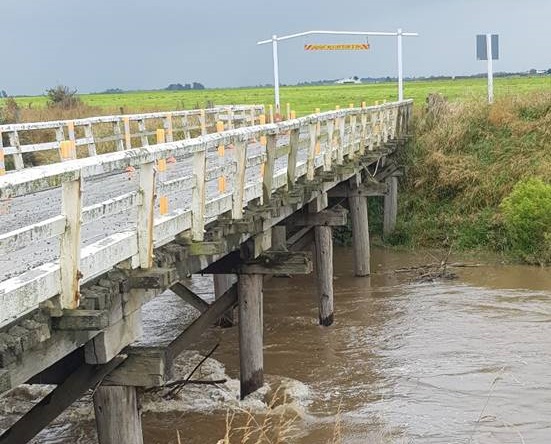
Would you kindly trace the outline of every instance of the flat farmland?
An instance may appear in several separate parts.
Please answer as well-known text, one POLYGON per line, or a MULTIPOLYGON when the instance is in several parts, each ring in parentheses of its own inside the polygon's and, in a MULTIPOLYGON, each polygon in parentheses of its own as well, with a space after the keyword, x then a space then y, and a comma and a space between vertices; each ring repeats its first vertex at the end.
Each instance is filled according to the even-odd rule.
MULTIPOLYGON (((187 109, 206 106, 209 102, 216 105, 231 104, 266 104, 273 103, 273 88, 265 87, 252 88, 211 89, 182 91, 145 91, 110 94, 80 94, 84 103, 92 107, 119 112, 122 107, 126 113, 141 111, 187 109)), ((393 82, 354 85, 298 86, 281 87, 282 112, 285 112, 286 103, 290 103, 292 108, 299 116, 313 112, 316 107, 323 111, 333 109, 338 105, 345 107, 352 103, 359 105, 363 100, 372 105, 376 102, 397 100, 397 85, 393 82)), ((405 83, 405 97, 414 99, 417 105, 422 104, 429 93, 441 93, 451 101, 475 99, 483 100, 486 94, 486 79, 466 79, 419 81, 410 81, 405 83)), ((551 76, 534 76, 532 77, 508 77, 495 79, 495 89, 496 97, 551 90, 551 76)), ((16 97, 19 105, 23 107, 41 108, 45 106, 47 98, 44 96, 16 97)))

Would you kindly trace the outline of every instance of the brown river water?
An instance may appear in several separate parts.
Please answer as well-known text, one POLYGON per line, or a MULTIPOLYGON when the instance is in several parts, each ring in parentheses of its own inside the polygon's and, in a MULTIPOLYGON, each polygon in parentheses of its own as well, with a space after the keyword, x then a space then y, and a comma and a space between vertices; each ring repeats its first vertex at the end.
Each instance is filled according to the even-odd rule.
MULTIPOLYGON (((273 278, 266 282, 264 299, 265 321, 265 372, 272 391, 281 383, 291 403, 286 410, 296 416, 294 437, 284 442, 307 444, 335 442, 354 443, 551 443, 551 270, 532 267, 499 264, 496 259, 458 258, 470 263, 481 262, 481 267, 456 269, 458 280, 416 284, 409 273, 394 273, 395 269, 435 262, 428 253, 416 254, 375 249, 372 262, 373 274, 370 278, 353 278, 351 250, 335 249, 335 291, 336 323, 330 328, 318 327, 313 277, 273 278)), ((144 402, 144 434, 146 443, 177 443, 177 430, 182 443, 215 443, 225 435, 227 407, 249 409, 261 414, 266 412, 261 397, 243 404, 235 400, 238 387, 238 361, 237 328, 210 331, 197 347, 204 352, 219 340, 221 344, 212 357, 218 362, 210 366, 233 380, 220 389, 195 387, 182 391, 182 401, 156 402, 153 409, 144 402)), ((81 407, 86 412, 70 414, 43 433, 37 443, 93 443, 95 439, 89 408, 81 407)), ((181 301, 167 301, 163 313, 173 312, 181 301)))

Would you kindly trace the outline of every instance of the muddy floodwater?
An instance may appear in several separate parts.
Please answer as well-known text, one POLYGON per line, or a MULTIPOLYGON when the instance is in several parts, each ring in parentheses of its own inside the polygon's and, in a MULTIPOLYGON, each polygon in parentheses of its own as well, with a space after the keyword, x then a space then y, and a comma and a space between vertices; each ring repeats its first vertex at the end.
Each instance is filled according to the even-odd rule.
MULTIPOLYGON (((399 268, 434 262, 430 255, 375 250, 372 262, 373 276, 369 278, 352 278, 352 252, 348 249, 335 249, 335 290, 336 324, 329 328, 318 327, 313 277, 274 278, 266 282, 264 306, 265 314, 265 371, 272 390, 282 381, 296 412, 296 437, 289 442, 309 444, 333 442, 356 443, 550 443, 551 437, 551 270, 532 267, 503 265, 494 260, 462 258, 456 260, 484 263, 481 267, 456 269, 457 280, 419 284, 412 281, 411 274, 393 272, 399 268)), ((215 443, 225 435, 226 411, 207 389, 194 388, 188 399, 183 391, 181 405, 173 401, 163 409, 144 410, 145 443, 177 443, 177 429, 182 443, 215 443), (189 409, 190 399, 202 407, 198 413, 189 409)), ((199 348, 208 351, 219 339, 221 344, 213 356, 229 378, 238 378, 237 328, 208 332, 199 348)), ((75 424, 60 424, 44 434, 41 443, 94 442, 92 421, 84 418, 75 424)))

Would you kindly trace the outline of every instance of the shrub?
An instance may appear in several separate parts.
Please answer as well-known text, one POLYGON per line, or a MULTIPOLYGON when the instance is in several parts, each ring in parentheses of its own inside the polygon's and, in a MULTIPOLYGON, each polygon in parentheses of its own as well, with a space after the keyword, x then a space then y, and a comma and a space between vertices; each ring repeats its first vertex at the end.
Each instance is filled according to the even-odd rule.
POLYGON ((46 91, 48 97, 48 101, 47 103, 49 107, 56 107, 64 109, 70 109, 79 107, 82 103, 80 99, 77 95, 77 90, 72 90, 68 87, 63 85, 59 85, 46 91))
POLYGON ((501 207, 504 217, 504 222, 507 236, 513 251, 529 263, 551 264, 551 185, 537 178, 531 178, 517 183, 510 194, 503 200, 501 207))

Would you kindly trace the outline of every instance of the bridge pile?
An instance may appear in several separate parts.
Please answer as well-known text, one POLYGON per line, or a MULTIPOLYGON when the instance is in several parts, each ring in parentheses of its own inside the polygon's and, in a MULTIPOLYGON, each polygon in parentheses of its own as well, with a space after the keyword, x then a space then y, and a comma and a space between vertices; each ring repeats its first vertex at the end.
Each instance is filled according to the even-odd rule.
MULTIPOLYGON (((0 177, 0 199, 11 199, 13 207, 45 201, 57 203, 44 213, 36 209, 36 221, 0 235, 0 251, 11 260, 12 268, 3 270, 5 277, 0 283, 0 393, 25 382, 57 384, 49 399, 39 404, 0 437, 0 444, 27 442, 82 394, 102 381, 93 396, 100 444, 142 443, 138 388, 161 386, 171 381, 173 360, 212 325, 234 325, 233 309, 237 306, 239 335, 241 399, 263 386, 263 276, 316 273, 320 326, 330 326, 334 320, 332 227, 346 225, 350 210, 356 276, 370 275, 367 197, 385 196, 385 234, 393 230, 397 208, 397 177, 402 173, 391 155, 406 142, 412 107, 411 100, 371 107, 360 107, 326 112, 268 125, 263 116, 254 117, 256 125, 234 128, 213 125, 217 132, 181 140, 159 137, 159 143, 18 171, 0 177), (169 288, 202 313, 168 344, 148 347, 132 345, 142 334, 142 306, 169 288), (195 273, 215 275, 215 301, 209 304, 191 291, 186 280, 195 273), (58 237, 60 249, 28 269, 19 260, 43 255, 40 245, 58 237), (108 183, 119 194, 107 195, 108 183), (314 257, 307 248, 312 242, 316 248, 314 257), (349 212, 339 204, 348 201, 349 212), (170 168, 165 160, 175 159, 170 168)), ((252 123, 257 107, 239 108, 252 123)))

